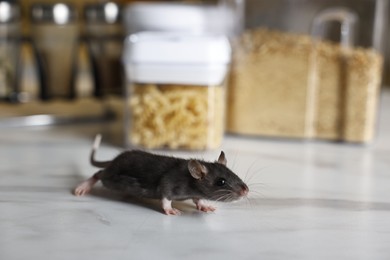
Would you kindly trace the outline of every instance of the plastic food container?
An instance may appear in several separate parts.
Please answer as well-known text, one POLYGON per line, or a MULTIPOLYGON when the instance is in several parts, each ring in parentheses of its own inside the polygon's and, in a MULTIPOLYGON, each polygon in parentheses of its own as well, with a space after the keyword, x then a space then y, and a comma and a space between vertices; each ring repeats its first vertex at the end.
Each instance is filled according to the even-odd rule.
POLYGON ((240 9, 230 2, 235 0, 220 0, 213 4, 190 3, 176 2, 136 2, 128 5, 124 11, 124 18, 125 30, 127 34, 131 34, 146 31, 170 31, 188 33, 195 33, 202 34, 206 33, 230 35, 234 33, 237 25, 235 17, 235 11, 240 9))
POLYGON ((231 84, 229 90, 229 107, 227 128, 228 132, 249 135, 296 138, 314 138, 355 142, 367 142, 373 139, 374 134, 379 92, 382 74, 382 40, 386 25, 388 1, 369 1, 365 0, 353 1, 306 1, 288 0, 260 1, 247 1, 245 29, 237 41, 232 69, 231 84))
POLYGON ((125 42, 124 60, 127 82, 127 100, 128 122, 126 126, 127 144, 148 148, 193 149, 211 149, 220 146, 224 133, 225 117, 225 86, 231 58, 231 49, 228 40, 222 36, 189 34, 165 32, 143 32, 129 36, 125 42))

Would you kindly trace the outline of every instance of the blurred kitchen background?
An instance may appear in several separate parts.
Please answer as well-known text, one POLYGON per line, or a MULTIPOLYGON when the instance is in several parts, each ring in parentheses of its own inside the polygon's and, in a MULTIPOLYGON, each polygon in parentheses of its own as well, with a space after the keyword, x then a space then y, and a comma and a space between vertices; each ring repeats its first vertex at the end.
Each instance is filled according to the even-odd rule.
POLYGON ((94 0, 74 1, 33 0, 8 1, 0 0, 0 127, 24 127, 110 121, 126 146, 134 145, 148 148, 213 149, 220 145, 225 133, 249 136, 308 139, 315 138, 327 140, 363 143, 370 142, 375 136, 377 109, 381 93, 390 83, 390 44, 389 21, 390 5, 388 0, 294 0, 136 1, 98 1, 94 0))

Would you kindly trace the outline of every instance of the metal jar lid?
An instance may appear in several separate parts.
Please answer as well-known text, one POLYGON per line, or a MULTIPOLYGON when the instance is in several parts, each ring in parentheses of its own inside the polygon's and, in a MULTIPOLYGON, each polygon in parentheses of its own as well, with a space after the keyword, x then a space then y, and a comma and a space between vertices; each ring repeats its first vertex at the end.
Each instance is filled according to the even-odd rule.
POLYGON ((66 3, 62 3, 48 4, 34 4, 31 8, 31 18, 34 23, 52 23, 60 25, 65 24, 73 23, 76 19, 76 13, 75 8, 71 5, 66 3))
POLYGON ((121 22, 121 9, 119 5, 117 3, 113 2, 105 2, 103 3, 93 4, 89 4, 85 6, 84 11, 84 16, 85 20, 89 23, 101 23, 112 24, 121 22))
POLYGON ((20 9, 18 5, 13 2, 9 1, 0 1, 0 24, 5 23, 11 23, 19 20, 20 16, 20 9))

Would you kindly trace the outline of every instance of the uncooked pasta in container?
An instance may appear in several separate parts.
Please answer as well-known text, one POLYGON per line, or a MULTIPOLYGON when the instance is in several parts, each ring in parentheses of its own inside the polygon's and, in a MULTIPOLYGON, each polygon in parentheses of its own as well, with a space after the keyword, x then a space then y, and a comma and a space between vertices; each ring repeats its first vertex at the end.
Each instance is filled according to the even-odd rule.
POLYGON ((225 84, 230 62, 230 46, 226 37, 207 35, 189 35, 177 33, 155 32, 132 34, 125 42, 125 49, 124 60, 127 78, 127 109, 129 113, 129 121, 126 128, 127 140, 129 144, 147 148, 195 149, 208 149, 217 148, 221 143, 224 134, 225 116, 225 84))
POLYGON ((379 1, 345 1, 338 6, 332 1, 309 1, 304 6, 293 0, 277 0, 276 2, 262 1, 255 2, 259 6, 250 8, 256 13, 257 23, 247 16, 247 27, 238 40, 233 59, 231 82, 229 89, 227 130, 232 133, 250 135, 295 138, 314 138, 355 142, 367 142, 373 139, 375 128, 375 120, 382 74, 382 57, 378 40, 381 36, 381 30, 375 27, 383 17, 377 15, 382 13, 379 1), (364 23, 374 29, 365 31, 360 27, 364 23), (284 7, 289 3, 298 3, 291 10, 284 7), (373 16, 372 10, 376 10, 373 16))

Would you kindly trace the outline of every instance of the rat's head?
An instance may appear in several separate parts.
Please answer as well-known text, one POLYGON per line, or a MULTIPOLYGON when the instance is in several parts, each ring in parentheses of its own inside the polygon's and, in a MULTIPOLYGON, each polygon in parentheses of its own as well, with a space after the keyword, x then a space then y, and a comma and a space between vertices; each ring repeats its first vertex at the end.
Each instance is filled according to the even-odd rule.
POLYGON ((196 188, 205 195, 205 199, 227 202, 237 200, 246 196, 249 191, 248 187, 239 177, 226 167, 227 160, 226 160, 224 152, 221 153, 217 161, 213 163, 207 163, 196 160, 190 160, 188 164, 188 169, 191 175, 195 180, 196 188))

